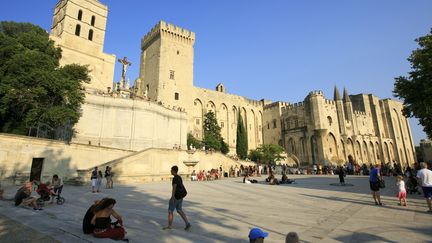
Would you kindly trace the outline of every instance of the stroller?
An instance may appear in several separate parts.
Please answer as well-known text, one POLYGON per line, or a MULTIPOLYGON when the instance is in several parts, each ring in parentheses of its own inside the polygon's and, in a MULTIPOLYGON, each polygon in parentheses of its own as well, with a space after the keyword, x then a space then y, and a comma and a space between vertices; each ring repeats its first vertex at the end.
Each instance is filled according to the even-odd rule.
POLYGON ((421 193, 418 188, 418 183, 416 179, 413 175, 410 175, 407 182, 407 192, 410 194, 416 193, 420 195, 421 193))
POLYGON ((64 198, 60 196, 60 193, 56 194, 55 194, 53 190, 49 188, 46 184, 42 183, 41 182, 36 190, 36 191, 40 196, 36 201, 39 207, 43 207, 44 206, 46 201, 50 201, 51 197, 56 197, 56 202, 59 206, 60 205, 64 204, 65 200, 64 198))

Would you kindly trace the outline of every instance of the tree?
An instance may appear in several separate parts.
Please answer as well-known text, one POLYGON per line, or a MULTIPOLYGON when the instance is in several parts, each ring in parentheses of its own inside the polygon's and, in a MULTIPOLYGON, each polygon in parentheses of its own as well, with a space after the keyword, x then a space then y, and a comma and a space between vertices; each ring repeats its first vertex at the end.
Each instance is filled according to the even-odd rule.
POLYGON ((263 144, 255 150, 252 150, 249 155, 249 158, 255 162, 262 161, 267 164, 275 164, 276 162, 286 158, 281 154, 284 153, 284 149, 281 146, 272 144, 263 144))
POLYGON ((0 131, 5 133, 27 134, 29 128, 37 123, 42 122, 54 128, 61 126, 66 123, 73 125, 80 119, 80 107, 86 97, 82 91, 82 83, 90 81, 88 68, 84 66, 74 65, 59 66, 59 61, 61 57, 61 49, 56 47, 49 37, 46 31, 39 27, 28 23, 0 22, 0 131))
POLYGON ((222 137, 221 144, 221 152, 224 154, 228 154, 230 150, 229 151, 229 146, 223 139, 222 137))
POLYGON ((259 151, 256 149, 250 151, 248 157, 251 161, 258 162, 262 161, 263 159, 263 154, 259 151))
POLYGON ((247 158, 248 150, 248 144, 247 135, 243 122, 242 118, 240 114, 238 114, 237 132, 237 136, 236 151, 237 155, 242 159, 246 159, 247 158))
POLYGON ((187 138, 187 144, 188 148, 192 146, 195 148, 201 148, 202 144, 201 145, 201 141, 200 141, 194 137, 191 133, 188 133, 187 138))
POLYGON ((404 100, 404 107, 403 111, 405 116, 418 118, 420 123, 423 127, 428 137, 432 139, 432 58, 432 30, 428 35, 419 38, 415 40, 419 45, 419 48, 413 51, 408 60, 411 64, 411 70, 408 77, 400 76, 395 79, 394 95, 404 100))
POLYGON ((218 124, 215 115, 212 111, 209 111, 209 112, 205 114, 204 124, 203 125, 204 133, 204 137, 203 142, 207 149, 213 149, 217 151, 221 151, 222 153, 226 154, 230 151, 228 146, 224 141, 221 135, 221 128, 218 124))

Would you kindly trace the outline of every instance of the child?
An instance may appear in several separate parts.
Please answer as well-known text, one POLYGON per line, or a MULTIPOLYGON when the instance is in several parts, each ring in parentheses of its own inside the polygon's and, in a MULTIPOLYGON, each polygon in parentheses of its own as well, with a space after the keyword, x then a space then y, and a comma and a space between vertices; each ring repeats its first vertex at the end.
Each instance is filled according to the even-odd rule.
POLYGON ((397 197, 398 197, 400 202, 399 205, 407 206, 406 198, 406 194, 405 183, 403 177, 404 176, 398 176, 397 179, 398 193, 397 197))

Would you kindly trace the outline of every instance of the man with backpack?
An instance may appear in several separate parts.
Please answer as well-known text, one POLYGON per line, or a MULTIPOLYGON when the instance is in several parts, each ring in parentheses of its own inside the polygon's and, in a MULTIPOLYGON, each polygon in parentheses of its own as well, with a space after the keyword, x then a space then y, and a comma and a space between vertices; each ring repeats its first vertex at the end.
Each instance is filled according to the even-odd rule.
POLYGON ((174 177, 172 181, 172 190, 171 197, 169 201, 168 216, 168 225, 163 228, 164 230, 168 230, 172 229, 172 224, 174 216, 173 215, 174 209, 177 209, 176 210, 182 218, 186 224, 185 229, 187 232, 191 227, 191 225, 188 220, 186 216, 186 215, 182 209, 183 198, 187 195, 187 192, 183 184, 182 179, 178 174, 178 167, 174 165, 171 169, 171 173, 174 177))

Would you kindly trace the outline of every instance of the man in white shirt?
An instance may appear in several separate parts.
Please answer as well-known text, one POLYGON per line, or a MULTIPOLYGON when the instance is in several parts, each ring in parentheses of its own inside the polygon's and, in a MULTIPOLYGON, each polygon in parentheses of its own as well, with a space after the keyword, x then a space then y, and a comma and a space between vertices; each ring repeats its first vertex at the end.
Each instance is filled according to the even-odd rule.
POLYGON ((431 203, 432 199, 432 171, 428 169, 427 168, 427 164, 423 162, 421 164, 420 162, 421 171, 420 169, 417 173, 417 177, 421 183, 425 199, 426 199, 429 208, 428 213, 432 213, 432 207, 431 203))

